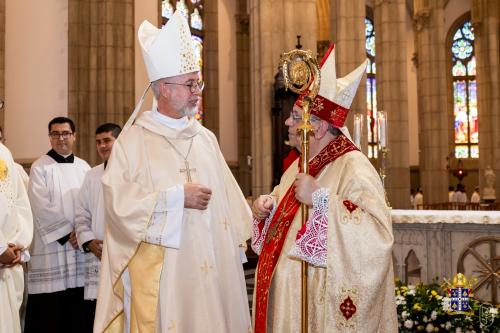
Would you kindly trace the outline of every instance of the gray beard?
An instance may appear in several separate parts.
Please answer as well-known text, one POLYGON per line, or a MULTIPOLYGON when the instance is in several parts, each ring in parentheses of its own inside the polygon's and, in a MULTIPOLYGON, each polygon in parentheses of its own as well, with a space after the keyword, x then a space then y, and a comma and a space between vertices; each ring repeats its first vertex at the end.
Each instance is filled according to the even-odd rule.
POLYGON ((195 116, 198 110, 198 106, 191 108, 185 107, 187 108, 182 109, 182 113, 184 116, 193 117, 195 116))

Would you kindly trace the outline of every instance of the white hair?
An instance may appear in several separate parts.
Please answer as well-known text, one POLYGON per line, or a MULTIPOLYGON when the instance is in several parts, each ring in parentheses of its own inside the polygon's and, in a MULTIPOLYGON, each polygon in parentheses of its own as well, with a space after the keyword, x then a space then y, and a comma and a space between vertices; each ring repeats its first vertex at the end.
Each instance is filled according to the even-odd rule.
POLYGON ((160 86, 163 82, 163 79, 159 79, 151 83, 153 84, 151 85, 154 96, 157 100, 159 100, 160 94, 160 86))

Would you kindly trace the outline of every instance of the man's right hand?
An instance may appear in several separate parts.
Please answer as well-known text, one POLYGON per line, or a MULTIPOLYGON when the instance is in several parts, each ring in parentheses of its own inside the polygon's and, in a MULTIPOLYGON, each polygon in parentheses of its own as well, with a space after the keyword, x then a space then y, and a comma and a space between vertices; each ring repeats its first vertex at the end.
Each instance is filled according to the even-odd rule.
POLYGON ((274 203, 274 202, 273 198, 269 195, 260 195, 254 202, 252 206, 252 210, 253 216, 256 219, 263 219, 268 217, 273 207, 274 203))
POLYGON ((91 241, 90 241, 87 246, 90 251, 100 260, 102 255, 102 247, 103 241, 101 240, 95 239, 91 241))
POLYGON ((6 265, 10 264, 16 257, 16 255, 12 247, 9 246, 1 255, 0 253, 0 263, 6 265))
POLYGON ((206 209, 211 198, 212 193, 211 189, 208 188, 200 184, 194 183, 185 183, 184 186, 184 207, 189 208, 202 210, 206 209))
POLYGON ((8 248, 1 254, 0 255, 0 263, 8 266, 12 266, 16 264, 20 263, 21 257, 21 253, 22 247, 14 244, 8 244, 8 248))

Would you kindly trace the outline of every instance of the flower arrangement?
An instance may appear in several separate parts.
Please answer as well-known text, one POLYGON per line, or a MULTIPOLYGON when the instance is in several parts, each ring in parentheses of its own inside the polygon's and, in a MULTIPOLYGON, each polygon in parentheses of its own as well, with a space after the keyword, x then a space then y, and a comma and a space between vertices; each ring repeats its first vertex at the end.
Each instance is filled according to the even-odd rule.
POLYGON ((451 299, 443 291, 441 286, 435 283, 428 285, 419 284, 415 286, 411 285, 406 285, 397 279, 395 287, 399 332, 403 333, 418 332, 444 332, 467 333, 500 333, 500 317, 498 314, 500 305, 493 305, 481 302, 471 297, 469 303, 471 310, 470 314, 451 314, 451 299))

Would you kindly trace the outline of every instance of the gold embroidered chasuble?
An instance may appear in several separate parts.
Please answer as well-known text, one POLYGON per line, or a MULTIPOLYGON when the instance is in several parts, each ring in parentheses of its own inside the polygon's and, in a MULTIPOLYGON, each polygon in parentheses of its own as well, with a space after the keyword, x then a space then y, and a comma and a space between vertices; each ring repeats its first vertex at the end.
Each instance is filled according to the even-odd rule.
MULTIPOLYGON (((397 322, 394 298, 394 279, 392 263, 392 250, 393 238, 390 211, 385 202, 385 195, 379 176, 366 157, 360 151, 352 151, 340 157, 326 166, 320 174, 316 177, 321 186, 330 189, 328 213, 328 243, 327 268, 321 268, 309 265, 308 289, 309 293, 309 333, 342 332, 375 332, 384 333, 397 332, 397 322)), ((282 250, 272 276, 267 311, 266 333, 300 332, 301 316, 301 262, 287 256, 295 242, 297 233, 301 227, 300 209, 295 217, 289 230, 282 250)), ((278 204, 293 183, 298 170, 298 159, 287 170, 271 194, 276 198, 278 204)), ((255 305, 253 313, 255 321, 255 305)))
MULTIPOLYGON (((251 325, 249 315, 245 283, 239 248, 250 236, 251 212, 219 149, 215 136, 195 120, 190 120, 186 129, 176 130, 158 124, 149 112, 144 112, 130 129, 121 134, 115 145, 103 179, 103 184, 107 221, 94 332, 123 332, 123 285, 121 276, 126 268, 129 272, 132 293, 131 306, 131 332, 169 332, 184 333, 198 332, 217 333, 247 332, 251 325), (176 153, 167 139, 182 153, 187 153, 192 138, 192 148, 187 157, 193 180, 212 189, 212 196, 207 210, 184 209, 180 249, 175 249, 149 244, 143 241, 160 192, 178 184, 184 184, 186 175, 180 171, 186 167, 184 159, 176 153)), ((168 224, 168 213, 165 217, 168 224)))

